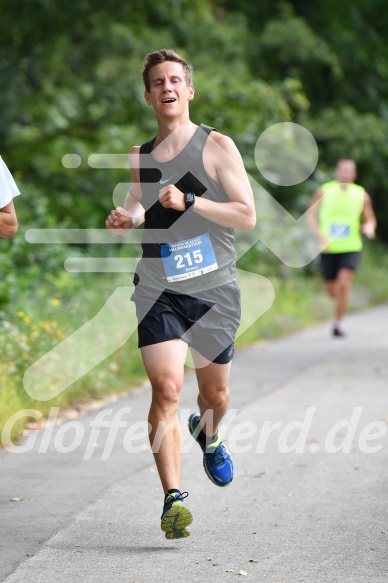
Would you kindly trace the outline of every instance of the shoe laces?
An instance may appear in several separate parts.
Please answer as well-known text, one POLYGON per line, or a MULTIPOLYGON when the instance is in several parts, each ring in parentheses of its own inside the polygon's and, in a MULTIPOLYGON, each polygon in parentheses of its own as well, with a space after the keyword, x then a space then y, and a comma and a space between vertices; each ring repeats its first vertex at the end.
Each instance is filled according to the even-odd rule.
POLYGON ((223 447, 223 442, 221 442, 214 451, 214 452, 209 453, 205 453, 206 457, 211 460, 213 466, 217 467, 221 465, 225 462, 226 458, 226 453, 224 445, 223 447))
POLYGON ((168 503, 172 500, 170 499, 183 501, 183 499, 187 498, 189 494, 188 493, 186 490, 185 492, 177 493, 173 493, 168 495, 165 500, 165 503, 168 503))

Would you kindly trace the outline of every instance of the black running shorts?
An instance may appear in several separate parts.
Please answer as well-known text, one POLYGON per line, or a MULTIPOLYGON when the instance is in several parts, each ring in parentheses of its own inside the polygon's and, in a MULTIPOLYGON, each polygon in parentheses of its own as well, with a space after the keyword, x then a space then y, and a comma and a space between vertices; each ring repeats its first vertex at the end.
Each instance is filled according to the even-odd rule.
POLYGON ((234 342, 237 329, 240 323, 240 292, 237 283, 233 282, 203 292, 199 292, 197 296, 192 296, 158 291, 140 284, 136 285, 135 290, 131 298, 135 302, 138 321, 138 348, 178 338, 182 338, 209 361, 221 364, 226 364, 232 360, 234 352, 234 342))
POLYGON ((347 269, 355 271, 361 258, 361 252, 347 252, 343 253, 321 253, 321 265, 323 276, 326 281, 331 281, 336 279, 338 272, 342 269, 347 269))

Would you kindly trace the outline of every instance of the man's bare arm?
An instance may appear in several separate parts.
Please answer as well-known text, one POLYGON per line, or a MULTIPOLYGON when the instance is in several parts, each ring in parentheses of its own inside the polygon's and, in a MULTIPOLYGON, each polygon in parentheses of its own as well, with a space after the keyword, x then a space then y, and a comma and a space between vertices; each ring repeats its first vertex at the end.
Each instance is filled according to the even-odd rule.
POLYGON ((310 203, 305 215, 307 223, 312 231, 317 237, 321 236, 319 225, 318 217, 321 200, 323 195, 323 191, 320 187, 315 193, 310 203))
POLYGON ((375 237, 375 233, 377 222, 373 209, 371 199, 368 193, 365 193, 363 212, 362 214, 364 221, 361 226, 361 232, 367 237, 371 239, 375 237))
POLYGON ((118 207, 110 212, 105 224, 107 228, 117 234, 122 235, 141 224, 144 220, 144 209, 141 203, 142 193, 140 183, 140 146, 133 146, 130 151, 129 157, 131 172, 131 178, 132 182, 131 187, 127 195, 124 207, 118 207))
POLYGON ((18 225, 16 213, 13 201, 7 204, 7 205, 0 209, 0 236, 7 238, 12 238, 16 233, 18 229, 18 225))
POLYGON ((204 161, 207 172, 222 185, 229 199, 228 203, 220 203, 210 200, 205 197, 197 197, 194 208, 194 212, 218 224, 228 227, 241 229, 247 231, 253 229, 256 223, 256 214, 252 189, 244 165, 242 158, 234 142, 228 137, 216 132, 212 132, 204 151, 204 161))

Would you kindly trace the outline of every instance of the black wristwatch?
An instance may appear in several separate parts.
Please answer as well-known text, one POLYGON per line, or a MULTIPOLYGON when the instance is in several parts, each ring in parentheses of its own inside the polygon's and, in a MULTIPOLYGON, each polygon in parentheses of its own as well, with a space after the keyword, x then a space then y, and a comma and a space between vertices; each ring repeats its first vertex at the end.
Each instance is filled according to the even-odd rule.
POLYGON ((186 210, 187 210, 194 205, 195 201, 195 194, 191 193, 184 193, 184 201, 186 210))

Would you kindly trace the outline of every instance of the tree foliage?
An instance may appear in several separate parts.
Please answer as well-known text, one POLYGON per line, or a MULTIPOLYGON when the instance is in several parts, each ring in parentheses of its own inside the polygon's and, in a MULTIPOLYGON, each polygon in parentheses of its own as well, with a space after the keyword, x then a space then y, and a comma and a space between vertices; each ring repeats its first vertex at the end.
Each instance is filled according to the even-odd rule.
POLYGON ((131 145, 142 142, 156 132, 155 121, 144 102, 141 75, 142 61, 146 53, 162 47, 171 47, 185 55, 194 65, 197 96, 192 105, 192 118, 215 126, 235 138, 250 172, 265 185, 254 164, 254 148, 260 133, 274 123, 291 120, 302 124, 312 132, 319 145, 319 172, 310 180, 296 188, 273 188, 272 193, 295 214, 301 213, 319 178, 329 178, 336 159, 341 155, 353 156, 359 165, 359 180, 372 195, 379 221, 379 237, 388 242, 388 199, 384 195, 388 178, 385 171, 388 153, 387 135, 388 47, 386 40, 388 9, 382 0, 367 4, 363 0, 325 1, 240 0, 238 4, 231 0, 168 0, 161 3, 151 1, 83 0, 70 4, 59 0, 2 0, 0 26, 0 151, 14 175, 23 195, 16 203, 21 228, 17 240, 1 243, 14 257, 3 261, 3 283, 16 263, 21 270, 38 264, 53 265, 61 254, 58 249, 29 246, 22 238, 25 229, 55 227, 102 228, 107 213, 112 207, 112 194, 117 182, 128 182, 128 170, 94 169, 88 165, 88 157, 95 152, 126 153, 131 145), (78 153, 82 162, 79 168, 64 168, 61 158, 68 153, 78 153))
MULTIPOLYGON (((388 22, 388 8, 383 0, 367 3, 362 0, 345 0, 339 3, 334 0, 317 0, 310 2, 299 0, 262 0, 258 3, 241 0, 238 6, 238 14, 246 14, 249 31, 249 46, 248 57, 252 75, 272 84, 280 80, 289 79, 299 83, 309 103, 309 108, 294 112, 292 119, 302 124, 311 131, 318 143, 320 152, 319 177, 329 178, 336 160, 341 156, 355 157, 359 171, 359 182, 365 186, 372 197, 379 223, 378 234, 383 241, 388 242, 388 200, 385 194, 388 182, 383 170, 387 163, 388 97, 388 46, 386 42, 386 33, 388 22)), ((233 11, 236 6, 232 0, 220 0, 224 10, 233 11)))

